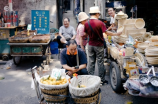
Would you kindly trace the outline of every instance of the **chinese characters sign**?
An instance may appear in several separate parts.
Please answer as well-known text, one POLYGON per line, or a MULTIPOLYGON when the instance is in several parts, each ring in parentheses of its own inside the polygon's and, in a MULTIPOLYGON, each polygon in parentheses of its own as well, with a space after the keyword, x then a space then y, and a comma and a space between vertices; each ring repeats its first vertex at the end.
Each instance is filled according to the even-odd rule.
POLYGON ((49 25, 50 25, 49 22, 50 24, 49 20, 50 22, 49 17, 49 10, 32 10, 31 12, 31 16, 32 30, 37 30, 37 33, 40 34, 48 34, 50 30, 49 25))

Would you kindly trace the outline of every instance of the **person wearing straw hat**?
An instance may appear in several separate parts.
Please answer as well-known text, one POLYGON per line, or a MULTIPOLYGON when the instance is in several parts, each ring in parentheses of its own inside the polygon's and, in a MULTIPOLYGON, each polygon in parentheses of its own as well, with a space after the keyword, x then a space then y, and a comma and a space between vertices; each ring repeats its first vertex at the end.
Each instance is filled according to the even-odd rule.
POLYGON ((113 8, 108 8, 108 13, 111 17, 110 25, 111 23, 111 26, 107 29, 110 30, 116 30, 117 29, 116 26, 115 21, 116 23, 116 16, 115 9, 113 8))
POLYGON ((88 44, 89 42, 88 49, 88 57, 89 55, 88 62, 88 72, 90 75, 94 75, 95 69, 95 65, 96 59, 97 61, 99 76, 101 79, 101 84, 104 85, 102 84, 107 83, 109 82, 105 80, 105 74, 106 70, 105 72, 104 61, 104 42, 103 33, 107 33, 105 34, 112 36, 117 36, 121 35, 121 32, 117 33, 113 33, 109 31, 107 31, 105 24, 101 21, 97 19, 100 17, 100 12, 99 7, 95 6, 96 7, 91 7, 90 10, 90 20, 88 20, 85 24, 84 31, 89 37, 89 39, 88 44))
POLYGON ((88 39, 86 35, 85 37, 84 29, 84 25, 88 19, 90 17, 84 12, 80 12, 78 16, 79 24, 77 28, 77 30, 76 41, 79 47, 83 49, 83 51, 85 51, 85 47, 87 43, 87 39, 88 39))

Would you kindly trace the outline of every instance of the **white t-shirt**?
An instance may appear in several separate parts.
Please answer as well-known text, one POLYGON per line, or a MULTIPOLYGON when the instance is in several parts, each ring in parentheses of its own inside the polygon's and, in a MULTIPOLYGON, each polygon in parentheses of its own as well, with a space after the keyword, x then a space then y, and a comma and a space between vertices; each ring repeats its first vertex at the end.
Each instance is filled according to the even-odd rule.
POLYGON ((116 16, 116 13, 114 17, 115 18, 111 17, 110 25, 111 24, 115 23, 116 19, 115 20, 116 16))

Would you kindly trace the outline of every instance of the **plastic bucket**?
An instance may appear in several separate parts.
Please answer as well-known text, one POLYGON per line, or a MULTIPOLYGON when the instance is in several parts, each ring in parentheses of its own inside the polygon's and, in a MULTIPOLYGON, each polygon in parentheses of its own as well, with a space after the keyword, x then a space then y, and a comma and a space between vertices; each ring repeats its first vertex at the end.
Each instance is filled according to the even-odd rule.
POLYGON ((52 55, 53 54, 58 54, 59 53, 58 50, 58 43, 56 42, 50 42, 50 47, 52 55))

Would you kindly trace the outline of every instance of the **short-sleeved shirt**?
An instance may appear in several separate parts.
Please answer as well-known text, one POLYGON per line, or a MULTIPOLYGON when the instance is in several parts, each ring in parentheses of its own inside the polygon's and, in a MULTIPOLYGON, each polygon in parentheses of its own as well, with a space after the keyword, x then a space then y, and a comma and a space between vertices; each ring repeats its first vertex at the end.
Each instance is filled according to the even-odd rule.
MULTIPOLYGON (((66 64, 71 67, 73 67, 77 66, 77 60, 76 55, 70 55, 66 47, 61 53, 61 63, 62 65, 66 65, 66 64)), ((78 55, 79 61, 79 65, 86 64, 87 64, 87 60, 84 52, 79 48, 78 49, 78 55)), ((76 53, 77 55, 77 52, 76 53)))
POLYGON ((96 34, 93 33, 90 28, 87 21, 85 24, 84 32, 88 34, 89 36, 89 45, 94 46, 103 46, 104 45, 104 41, 103 34, 107 29, 104 23, 101 21, 97 19, 90 19, 89 21, 91 26, 93 30, 96 34))
POLYGON ((111 17, 111 19, 110 24, 111 24, 115 23, 116 19, 116 13, 114 17, 111 17))
POLYGON ((70 26, 67 28, 64 27, 66 26, 61 26, 59 30, 59 34, 64 35, 62 36, 66 39, 72 38, 74 34, 75 36, 76 34, 75 29, 71 26, 70 26))
POLYGON ((80 23, 77 28, 77 30, 76 41, 78 45, 81 45, 80 40, 80 36, 82 39, 82 43, 83 41, 82 45, 85 46, 86 46, 88 37, 86 36, 84 36, 84 25, 80 23))
POLYGON ((118 20, 116 20, 116 15, 117 17, 116 13, 114 17, 111 17, 111 19, 110 24, 114 24, 115 28, 117 28, 118 22, 118 20))

